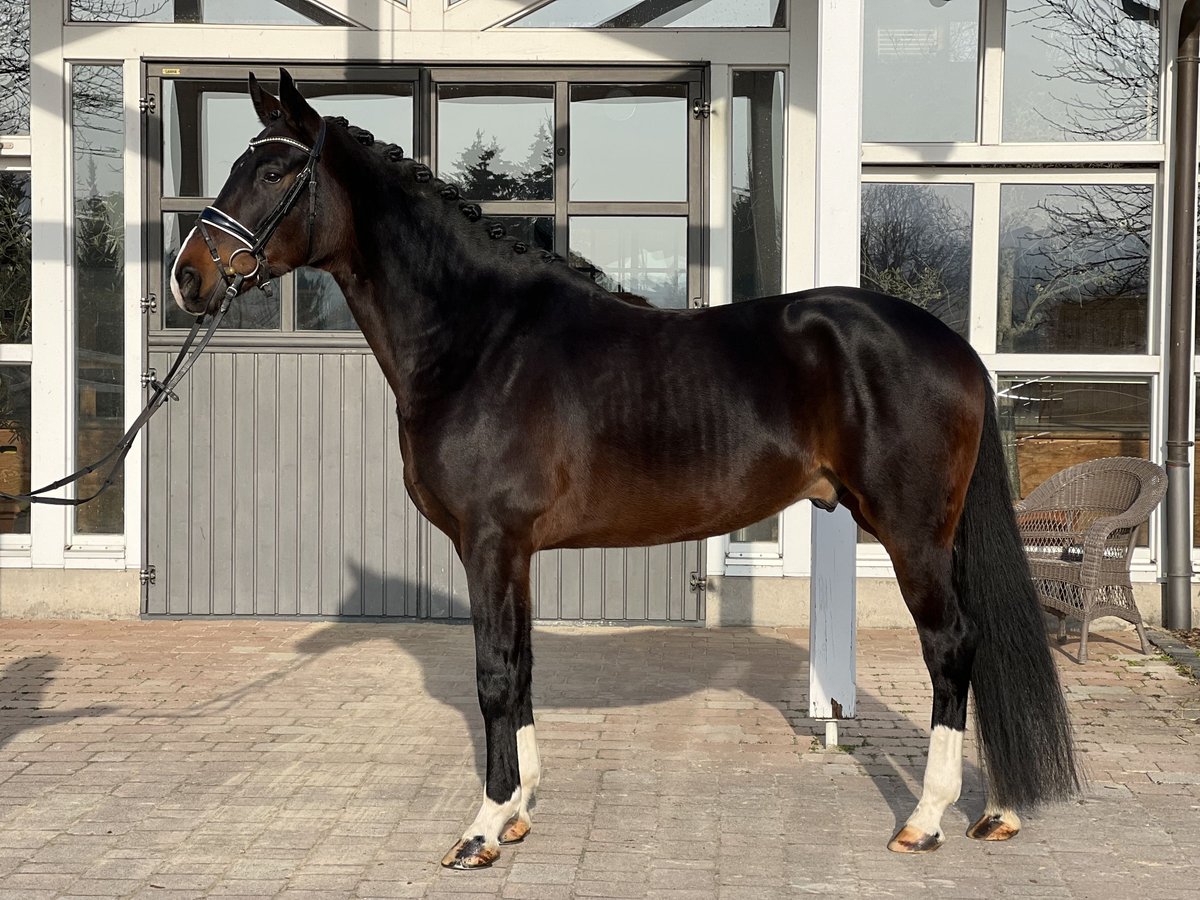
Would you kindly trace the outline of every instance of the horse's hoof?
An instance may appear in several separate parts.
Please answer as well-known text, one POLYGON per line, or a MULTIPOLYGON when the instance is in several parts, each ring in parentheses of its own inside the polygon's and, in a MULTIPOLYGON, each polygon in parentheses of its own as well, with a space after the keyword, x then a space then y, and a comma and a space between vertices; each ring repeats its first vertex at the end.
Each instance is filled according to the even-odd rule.
POLYGON ((476 836, 469 839, 463 839, 454 845, 441 861, 443 867, 463 870, 485 868, 489 867, 499 858, 499 849, 487 847, 483 836, 476 836))
POLYGON ((927 853, 937 850, 944 841, 944 834, 927 834, 909 825, 905 825, 892 839, 887 848, 893 852, 911 854, 927 853))
POLYGON ((1002 815, 985 813, 965 832, 969 838, 986 841, 1004 841, 1015 837, 1019 832, 1019 826, 1015 826, 1005 821, 1002 815))
POLYGON ((523 821, 519 818, 513 818, 508 824, 502 832, 499 841, 501 845, 514 844, 521 843, 529 833, 531 829, 531 825, 527 822, 523 821))

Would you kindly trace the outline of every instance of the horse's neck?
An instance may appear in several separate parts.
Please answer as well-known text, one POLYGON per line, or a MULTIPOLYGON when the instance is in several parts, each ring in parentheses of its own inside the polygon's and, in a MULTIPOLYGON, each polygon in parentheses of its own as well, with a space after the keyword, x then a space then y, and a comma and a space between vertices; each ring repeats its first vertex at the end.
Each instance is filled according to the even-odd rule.
POLYGON ((375 229, 373 238, 362 243, 367 250, 346 270, 334 274, 402 406, 416 414, 421 407, 459 386, 475 365, 499 326, 505 305, 518 301, 506 291, 496 292, 496 285, 509 283, 493 276, 488 264, 495 262, 487 251, 466 248, 453 222, 441 228, 407 219, 400 211, 382 216, 365 215, 357 227, 375 229))

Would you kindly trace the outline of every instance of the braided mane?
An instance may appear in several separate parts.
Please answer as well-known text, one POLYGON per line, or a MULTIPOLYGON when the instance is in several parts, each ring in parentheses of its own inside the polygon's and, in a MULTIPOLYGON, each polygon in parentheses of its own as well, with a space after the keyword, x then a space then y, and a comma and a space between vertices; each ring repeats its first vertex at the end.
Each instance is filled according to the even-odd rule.
POLYGON ((377 140, 369 130, 350 124, 344 117, 326 117, 329 123, 343 127, 356 142, 370 148, 387 161, 405 168, 417 182, 428 186, 429 192, 439 194, 447 203, 455 205, 462 216, 470 222, 480 222, 490 239, 509 242, 514 253, 523 254, 534 251, 541 260, 549 262, 566 262, 562 255, 546 250, 535 250, 524 242, 508 235, 505 226, 496 220, 484 217, 480 204, 463 197, 456 186, 437 177, 429 167, 405 155, 403 148, 396 144, 377 140))
MULTIPOLYGON (((532 253, 540 261, 550 263, 568 263, 564 256, 552 251, 535 249, 523 241, 507 234, 507 230, 503 224, 493 219, 485 217, 479 204, 463 196, 456 186, 436 176, 428 166, 405 155, 403 148, 396 144, 378 140, 366 129, 351 124, 344 117, 325 117, 329 123, 343 128, 357 143, 372 150, 378 156, 410 175, 419 184, 426 186, 430 194, 436 193, 449 205, 453 205, 468 222, 479 224, 490 239, 507 244, 513 253, 523 255, 532 253)), ((584 284, 609 296, 633 305, 649 307, 654 306, 642 296, 628 292, 610 292, 570 265, 564 265, 565 270, 584 284)))

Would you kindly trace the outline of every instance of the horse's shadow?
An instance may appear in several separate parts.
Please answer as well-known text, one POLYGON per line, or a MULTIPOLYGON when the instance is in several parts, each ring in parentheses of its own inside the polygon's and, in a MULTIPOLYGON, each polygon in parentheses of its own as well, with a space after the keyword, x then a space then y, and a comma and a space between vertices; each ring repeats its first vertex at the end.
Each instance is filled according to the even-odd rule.
MULTIPOLYGON (((536 629, 532 642, 535 661, 533 691, 535 712, 587 709, 606 710, 657 704, 702 692, 739 692, 779 711, 793 729, 802 753, 824 733, 824 724, 808 716, 808 655, 804 647, 777 634, 748 628, 738 630, 735 640, 715 642, 700 628, 565 631, 552 628, 536 629)), ((482 782, 485 773, 484 730, 476 699, 473 657, 466 648, 463 658, 447 666, 445 641, 429 640, 427 631, 403 627, 386 629, 389 638, 421 667, 425 692, 460 714, 472 736, 476 769, 482 782)), ((870 737, 854 740, 859 722, 846 722, 841 733, 851 738, 848 746, 838 747, 862 763, 901 826, 917 801, 908 783, 920 784, 924 770, 907 755, 870 745, 870 737)), ((315 656, 378 638, 381 630, 355 614, 341 620, 358 624, 321 629, 305 637, 296 649, 315 656)), ((925 733, 903 712, 894 710, 860 688, 856 699, 864 728, 873 724, 922 748, 926 747, 925 733)), ((982 804, 982 778, 978 768, 965 758, 963 802, 973 806, 982 804)), ((342 609, 357 610, 361 608, 356 586, 345 597, 342 609)), ((426 628, 466 629, 466 623, 427 623, 426 628)), ((361 586, 365 573, 359 566, 348 563, 361 586)), ((408 586, 396 583, 385 586, 400 593, 408 586)))
POLYGON ((113 711, 113 707, 103 705, 70 709, 60 709, 56 700, 50 693, 55 673, 62 665, 62 659, 51 654, 37 654, 8 662, 0 672, 0 749, 10 748, 17 736, 31 729, 77 719, 103 716, 113 711))

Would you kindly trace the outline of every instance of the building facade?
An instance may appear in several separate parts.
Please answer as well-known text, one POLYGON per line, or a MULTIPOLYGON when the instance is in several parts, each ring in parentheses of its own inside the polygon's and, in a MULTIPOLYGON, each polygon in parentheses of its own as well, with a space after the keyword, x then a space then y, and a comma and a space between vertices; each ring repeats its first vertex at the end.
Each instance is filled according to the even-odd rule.
MULTIPOLYGON (((531 245, 557 251, 597 282, 671 308, 720 304, 818 285, 857 281, 927 307, 973 343, 995 376, 1015 495, 1075 461, 1119 454, 1164 461, 1173 82, 1181 3, 1140 0, 407 0, 0 0, 6 19, 0 137, 0 492, 44 484, 104 454, 145 402, 144 376, 167 367, 188 325, 163 284, 175 251, 258 126, 245 93, 248 70, 272 86, 284 64, 320 112, 344 117, 422 159, 531 245)), ((116 487, 81 509, 0 504, 0 615, 283 615, 453 617, 467 614, 465 583, 449 543, 417 515, 401 488, 394 416, 383 381, 333 282, 305 269, 240 300, 200 364, 136 446, 116 487)), ((883 548, 803 504, 729 536, 665 548, 543 553, 534 567, 541 619, 805 624, 815 529, 855 548, 860 623, 907 623, 883 548)), ((1145 616, 1157 621, 1166 536, 1159 517, 1142 534, 1133 567, 1145 616)))

